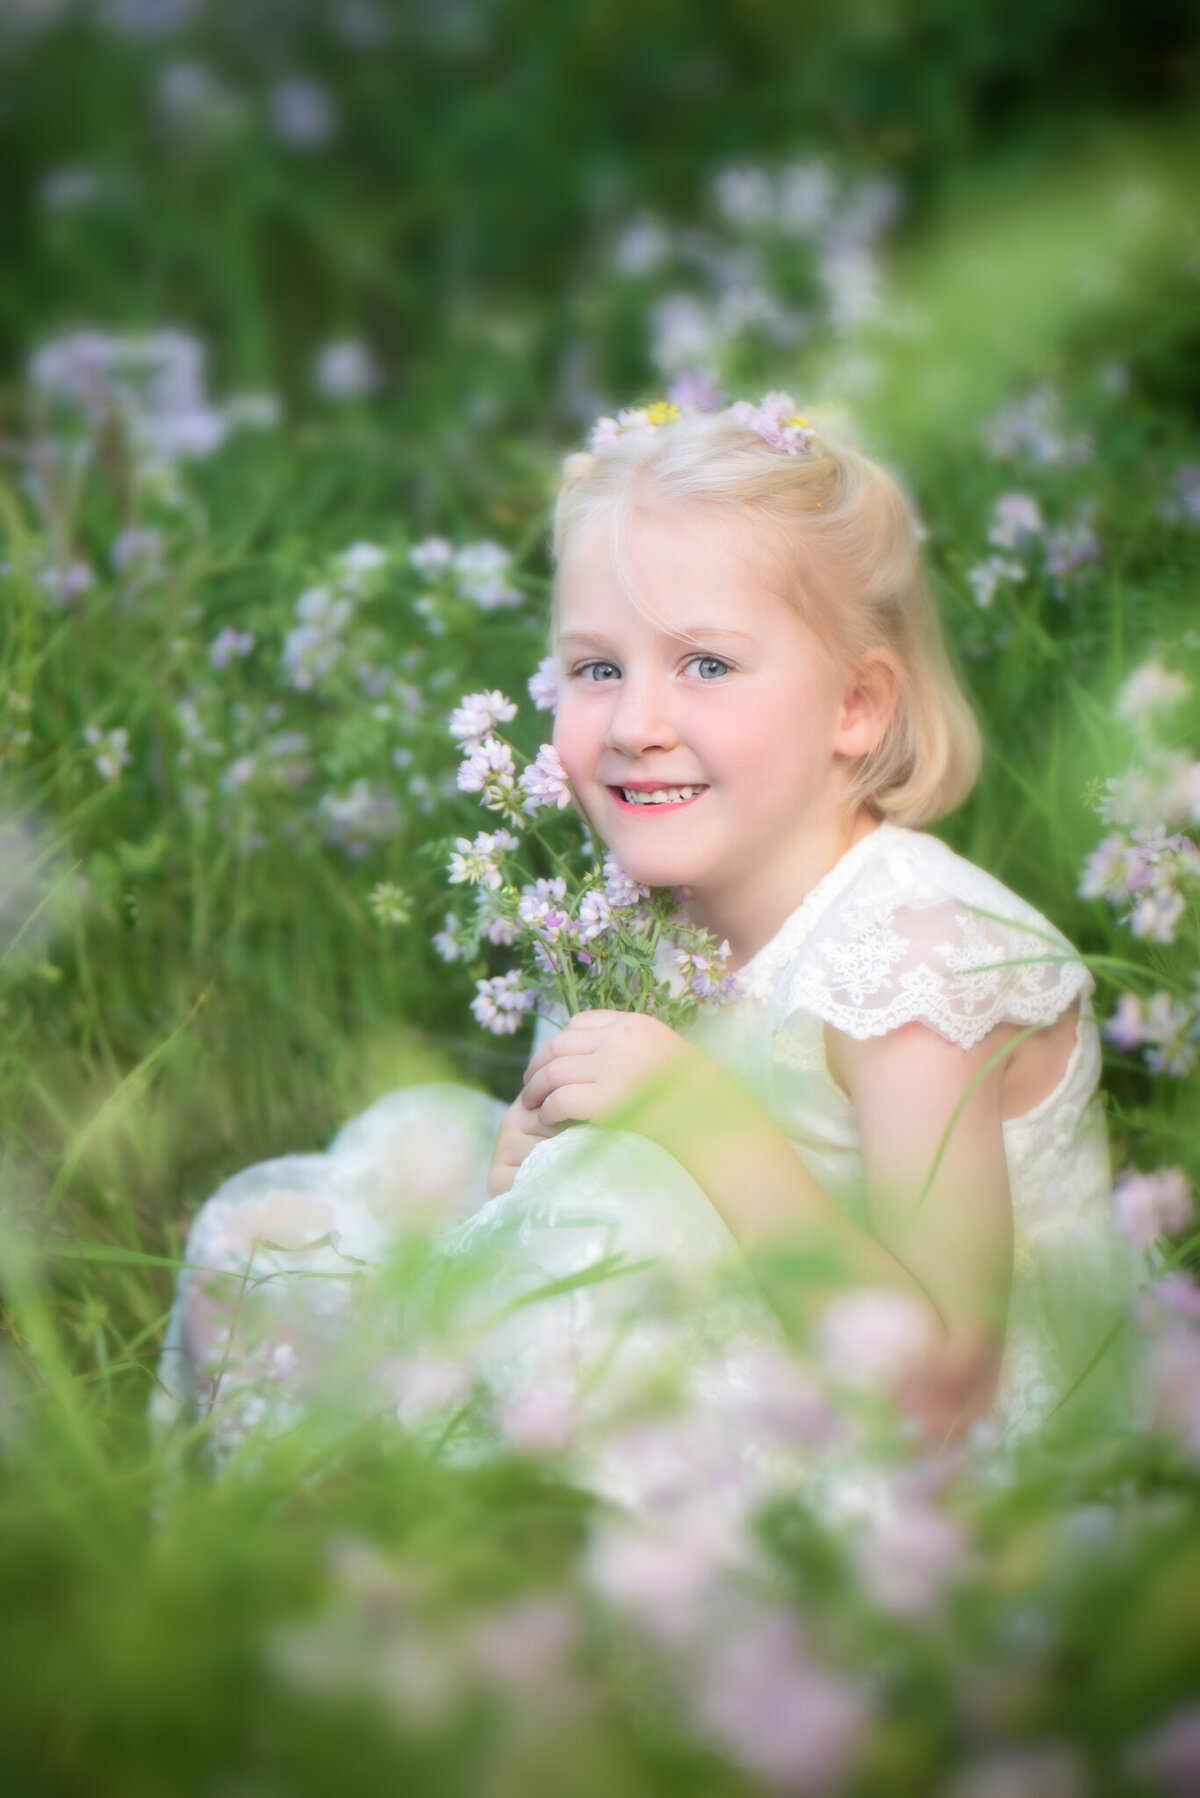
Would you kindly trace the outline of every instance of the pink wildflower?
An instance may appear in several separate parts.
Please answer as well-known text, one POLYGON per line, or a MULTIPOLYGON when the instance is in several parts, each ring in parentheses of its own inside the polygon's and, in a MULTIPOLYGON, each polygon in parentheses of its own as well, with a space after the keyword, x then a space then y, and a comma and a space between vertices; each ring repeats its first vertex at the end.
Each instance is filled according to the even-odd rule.
POLYGON ((944 1791, 944 1798, 1086 1798, 1089 1786, 1086 1770, 1076 1749, 1065 1742, 1046 1742, 1025 1747, 994 1750, 983 1755, 961 1770, 944 1791))
POLYGON ((773 391, 766 394, 757 406, 745 401, 737 402, 732 410, 737 418, 751 428, 772 448, 791 455, 804 454, 810 450, 815 434, 812 426, 799 414, 795 401, 784 391, 773 391))
POLYGON ((569 1444, 578 1424, 578 1409, 575 1395, 565 1383, 544 1380, 523 1386, 497 1400, 496 1419, 502 1435, 515 1450, 531 1454, 550 1455, 561 1453, 569 1444))
POLYGON ((1137 1248, 1146 1249, 1161 1235, 1180 1235, 1185 1231, 1193 1213, 1193 1201, 1191 1183, 1182 1168, 1172 1167, 1144 1173, 1134 1168, 1126 1169, 1116 1183, 1112 1198, 1114 1220, 1120 1233, 1137 1248))
POLYGON ((525 795, 524 809, 531 814, 544 806, 564 809, 570 805, 571 799, 567 774, 556 749, 549 743, 540 747, 534 760, 521 774, 519 784, 525 795))
POLYGON ((924 1308, 901 1293, 866 1289, 846 1293, 827 1304, 818 1326, 817 1343, 822 1362, 838 1381, 850 1387, 887 1391, 918 1362, 929 1345, 930 1327, 924 1308))
POLYGON ((1193 1798, 1200 1789, 1200 1704, 1193 1704, 1172 1714, 1151 1734, 1135 1745, 1128 1758, 1128 1770, 1140 1789, 1147 1781, 1165 1798, 1193 1798))
POLYGON ((458 790, 483 793, 485 803, 494 805, 513 790, 515 781, 515 766, 511 748, 500 739, 488 734, 470 747, 457 772, 458 790))
POLYGON ((850 1772, 870 1720, 870 1707, 862 1691, 820 1664, 807 1650, 793 1617, 785 1611, 764 1609, 740 1627, 724 1632, 704 1656, 697 1683, 695 1712, 741 1763, 762 1773, 775 1788, 791 1795, 827 1794, 842 1788, 850 1772))
POLYGON ((1157 660, 1150 660, 1134 670, 1124 683, 1118 695, 1115 708, 1118 717, 1138 728, 1148 728, 1155 723, 1159 715, 1177 706, 1191 691, 1190 683, 1183 674, 1166 670, 1157 660))
POLYGON ((854 1564, 861 1584, 875 1604, 888 1614, 911 1621, 928 1617, 936 1610, 949 1584, 961 1572, 967 1549, 967 1537, 960 1523, 927 1505, 908 1504, 896 1509, 890 1516, 872 1523, 854 1547, 854 1564))

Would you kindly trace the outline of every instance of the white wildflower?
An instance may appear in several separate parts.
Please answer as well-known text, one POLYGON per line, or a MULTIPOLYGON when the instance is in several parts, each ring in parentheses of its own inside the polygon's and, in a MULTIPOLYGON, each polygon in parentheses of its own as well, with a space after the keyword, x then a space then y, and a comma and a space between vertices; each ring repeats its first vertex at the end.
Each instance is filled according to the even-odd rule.
POLYGON ((367 345, 356 339, 338 339, 325 344, 317 354, 313 366, 313 381, 318 392, 325 398, 336 401, 363 398, 377 391, 382 383, 382 374, 367 345))
POLYGON ((469 749, 494 731, 497 724, 512 721, 517 715, 518 706, 497 689, 464 696, 450 716, 448 728, 453 739, 461 748, 469 749))
POLYGON ((550 655, 541 660, 534 674, 529 678, 527 686, 530 697, 536 709, 540 710, 553 711, 557 708, 558 688, 557 657, 550 655))
POLYGON ((1021 549, 1043 533, 1045 526, 1040 506, 1034 496, 1021 492, 1013 492, 1001 496, 995 503, 987 535, 989 543, 1001 550, 1013 551, 1021 549))
POLYGON ((93 725, 84 730, 84 740, 94 751, 94 765, 104 780, 114 782, 119 779, 124 768, 132 763, 132 757, 128 748, 129 733, 127 729, 118 727, 105 732, 93 725))
POLYGON ((512 556, 500 545, 488 539, 462 546, 453 555, 453 568, 459 593, 482 610, 487 611, 519 605, 522 597, 519 591, 507 581, 512 556))

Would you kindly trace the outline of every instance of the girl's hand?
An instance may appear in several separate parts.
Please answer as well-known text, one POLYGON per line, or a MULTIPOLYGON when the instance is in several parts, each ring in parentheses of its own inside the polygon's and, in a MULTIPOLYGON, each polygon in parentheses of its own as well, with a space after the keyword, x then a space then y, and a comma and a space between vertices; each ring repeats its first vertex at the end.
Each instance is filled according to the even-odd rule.
POLYGON ((505 1113, 498 1132, 487 1177, 487 1191, 492 1198, 510 1189, 518 1168, 538 1141, 552 1134, 522 1102, 519 1095, 505 1113))
POLYGON ((596 1010, 579 1013, 533 1056, 526 1071, 524 1089, 519 1101, 545 1134, 572 1122, 604 1122, 623 1112, 629 1112, 629 1127, 654 1136, 641 1108, 654 1109, 658 1101, 685 1079, 688 1062, 699 1053, 666 1024, 643 1014, 596 1010))

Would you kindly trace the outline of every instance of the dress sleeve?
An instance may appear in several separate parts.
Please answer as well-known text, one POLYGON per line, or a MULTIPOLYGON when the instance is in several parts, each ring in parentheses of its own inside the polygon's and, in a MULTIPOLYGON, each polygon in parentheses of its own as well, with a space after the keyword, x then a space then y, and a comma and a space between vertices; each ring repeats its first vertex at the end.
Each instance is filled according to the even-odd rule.
POLYGON ((931 838, 913 836, 886 855, 877 856, 859 881, 822 914, 784 975, 778 997, 784 1017, 802 1011, 860 1040, 881 1036, 907 1023, 920 1022, 962 1048, 971 1048, 999 1024, 1047 1026, 1094 987, 1091 977, 1076 951, 1052 925, 1005 887, 931 838))

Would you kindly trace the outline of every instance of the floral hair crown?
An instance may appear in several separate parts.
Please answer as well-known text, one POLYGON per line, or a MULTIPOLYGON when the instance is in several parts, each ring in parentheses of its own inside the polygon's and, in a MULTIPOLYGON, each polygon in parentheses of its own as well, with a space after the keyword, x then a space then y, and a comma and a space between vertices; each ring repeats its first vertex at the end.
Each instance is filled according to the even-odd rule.
MULTIPOLYGON (((789 455, 810 454, 816 438, 815 428, 808 419, 800 414, 791 395, 781 391, 770 391, 756 404, 740 400, 731 407, 732 415, 752 430, 771 448, 789 455)), ((605 416, 598 419, 589 435, 592 452, 599 454, 623 437, 630 435, 650 435, 663 426, 677 421, 687 415, 719 409, 714 394, 709 404, 656 400, 643 407, 622 409, 615 417, 605 416)))

